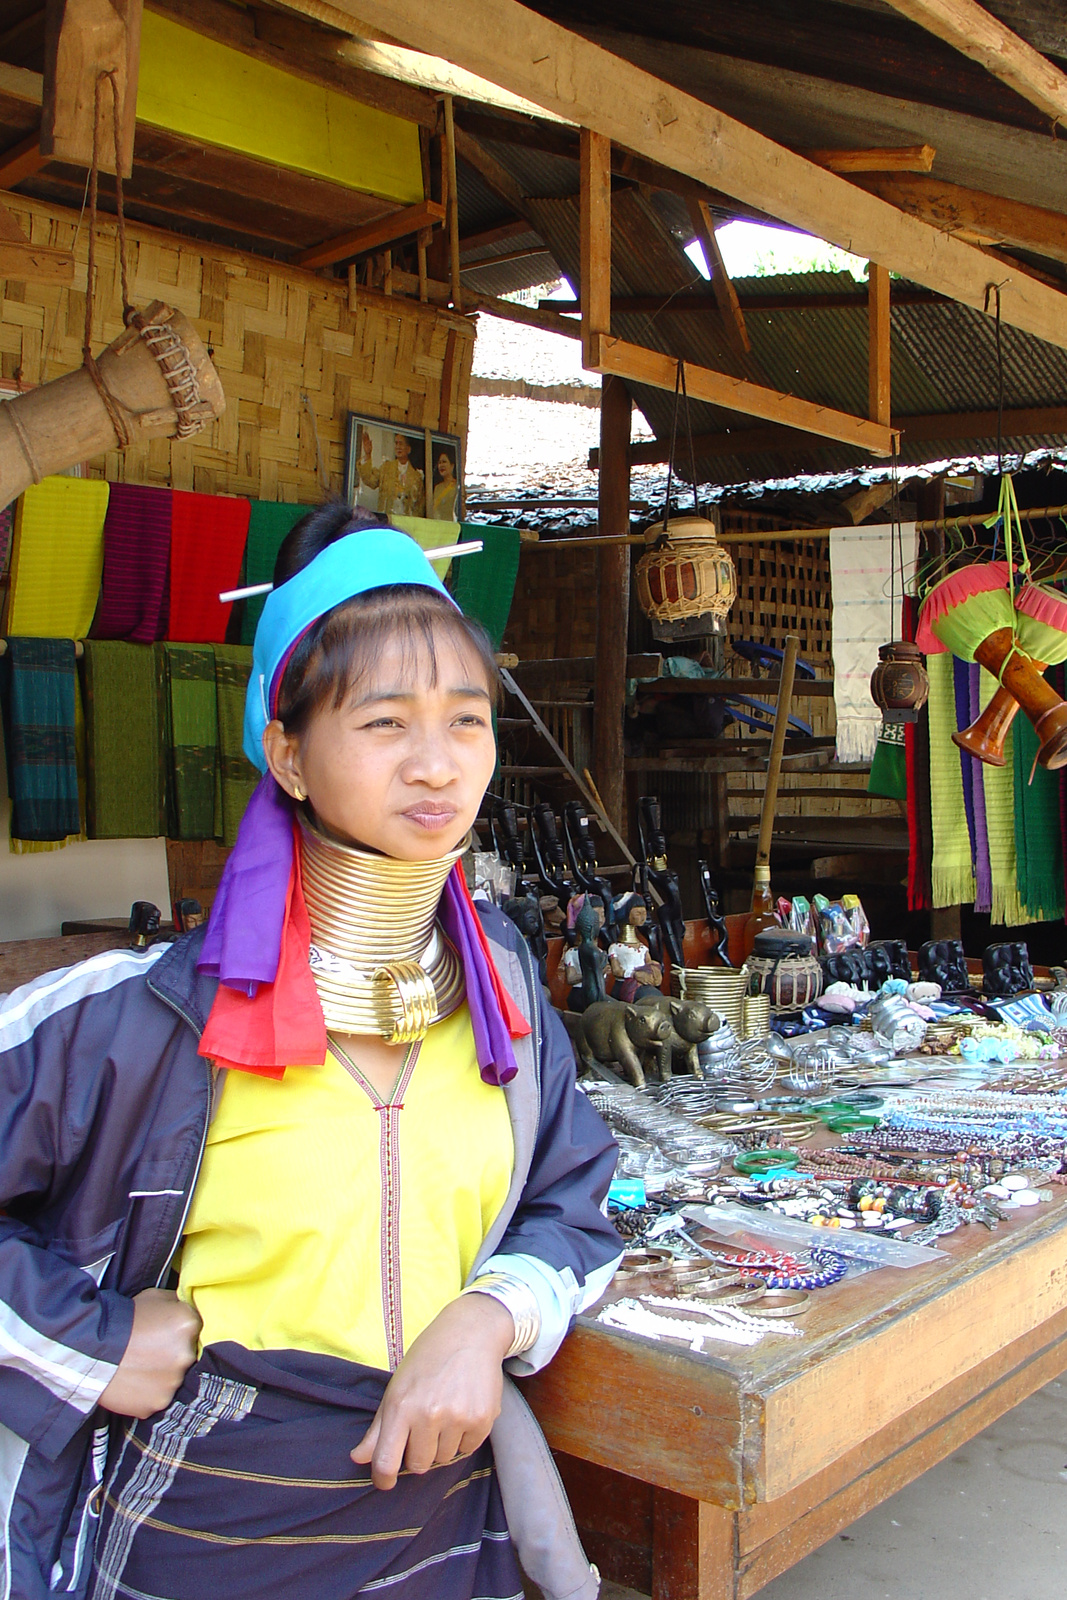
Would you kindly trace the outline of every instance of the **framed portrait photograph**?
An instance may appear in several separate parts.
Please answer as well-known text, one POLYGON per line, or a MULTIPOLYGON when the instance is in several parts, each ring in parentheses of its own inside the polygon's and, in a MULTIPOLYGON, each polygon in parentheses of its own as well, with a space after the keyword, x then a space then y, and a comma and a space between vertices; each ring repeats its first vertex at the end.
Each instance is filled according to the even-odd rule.
POLYGON ((425 431, 349 412, 346 431, 345 491, 350 503, 389 516, 410 516, 459 521, 461 510, 462 459, 460 437, 434 433, 430 435, 431 455, 428 463, 425 431))

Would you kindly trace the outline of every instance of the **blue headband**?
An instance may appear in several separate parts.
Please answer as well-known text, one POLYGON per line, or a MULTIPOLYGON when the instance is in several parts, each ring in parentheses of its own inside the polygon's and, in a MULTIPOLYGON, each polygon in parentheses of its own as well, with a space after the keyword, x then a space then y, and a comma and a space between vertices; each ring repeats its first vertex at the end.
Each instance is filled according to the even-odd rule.
POLYGON ((417 543, 410 536, 391 528, 374 527, 357 530, 333 542, 301 571, 269 593, 255 635, 252 670, 246 697, 243 744, 246 757, 263 773, 267 768, 261 740, 274 709, 271 702, 279 672, 301 637, 322 615, 359 594, 386 586, 407 585, 429 588, 455 603, 417 543))

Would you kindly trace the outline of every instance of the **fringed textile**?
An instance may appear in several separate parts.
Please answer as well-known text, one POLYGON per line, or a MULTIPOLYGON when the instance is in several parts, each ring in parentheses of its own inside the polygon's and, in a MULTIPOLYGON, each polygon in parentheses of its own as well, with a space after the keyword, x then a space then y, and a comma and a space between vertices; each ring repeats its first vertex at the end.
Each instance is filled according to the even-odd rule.
POLYGON ((956 727, 952 656, 941 654, 929 658, 930 797, 933 838, 932 883, 932 903, 935 908, 972 902, 974 897, 974 879, 958 749, 950 738, 956 727))
MULTIPOLYGON (((1016 926, 1028 920, 1019 898, 1017 885, 1014 810, 1014 725, 1008 733, 1004 749, 1006 763, 1004 767, 984 766, 983 776, 991 873, 990 916, 994 925, 1016 926)), ((984 710, 998 687, 996 679, 983 669, 980 681, 980 708, 984 710)))
MULTIPOLYGON (((892 524, 831 530, 829 544, 832 587, 832 636, 837 734, 836 754, 839 761, 870 762, 874 756, 882 718, 870 695, 869 679, 878 661, 878 647, 896 637, 897 623, 892 597, 895 581, 898 604, 902 585, 900 572, 893 573, 901 559, 892 524)), ((909 583, 914 573, 916 556, 915 523, 905 523, 901 529, 905 581, 909 583)))
POLYGON ((0 657, 0 686, 9 792, 12 803, 11 836, 29 842, 60 843, 81 831, 76 732, 77 683, 75 649, 73 639, 9 637, 5 654, 0 657))
MULTIPOLYGON (((988 913, 991 907, 992 887, 984 781, 985 765, 976 758, 967 756, 961 751, 964 761, 970 761, 975 825, 975 912, 988 913)), ((968 699, 967 726, 980 715, 980 686, 983 669, 975 662, 968 665, 968 699)))
POLYGON ((250 502, 242 498, 174 491, 172 501, 170 607, 167 637, 175 641, 198 643, 224 642, 233 604, 219 602, 218 594, 238 587, 250 515, 250 502))
POLYGON ((171 490, 135 484, 114 483, 111 488, 103 532, 103 576, 101 597, 93 630, 94 637, 105 640, 125 640, 145 644, 164 637, 167 626, 167 586, 170 558, 173 496, 171 490))
POLYGON ((109 498, 109 485, 105 482, 54 476, 28 488, 18 502, 11 562, 11 587, 7 625, 10 634, 80 640, 89 633, 99 595, 103 560, 103 526, 109 498))
POLYGON ((152 646, 109 640, 87 640, 85 646, 84 673, 86 704, 88 771, 88 834, 94 838, 130 838, 157 837, 165 832, 159 690, 159 655, 152 646))
POLYGON ((1014 814, 1016 856, 1016 877, 1020 900, 1028 921, 1050 921, 1062 919, 1064 915, 1063 849, 1059 810, 1059 782, 1056 774, 1035 763, 1039 740, 1028 718, 1020 713, 1013 724, 1014 814))

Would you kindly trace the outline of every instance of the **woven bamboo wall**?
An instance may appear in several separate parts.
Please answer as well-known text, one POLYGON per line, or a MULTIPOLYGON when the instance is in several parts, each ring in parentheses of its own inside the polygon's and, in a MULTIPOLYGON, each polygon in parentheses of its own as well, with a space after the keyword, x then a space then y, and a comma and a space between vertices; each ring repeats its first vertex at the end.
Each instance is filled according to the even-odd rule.
POLYGON ((596 553, 594 549, 538 551, 532 544, 521 549, 513 603, 502 647, 527 661, 595 655, 596 644, 596 553))
MULTIPOLYGON (((331 492, 343 488, 345 414, 351 411, 465 436, 475 329, 472 321, 431 307, 361 290, 355 312, 350 311, 346 284, 250 255, 130 223, 127 229, 132 300, 141 307, 156 297, 190 316, 212 353, 228 402, 221 420, 188 441, 157 440, 93 460, 89 472, 109 479, 291 502, 317 502, 325 492, 318 461, 317 433, 331 492)), ((5 200, 33 242, 75 250, 76 269, 73 287, 0 280, 0 372, 31 387, 80 365, 85 306, 87 236, 75 212, 12 195, 5 200)), ((103 218, 97 235, 98 284, 93 346, 98 350, 121 331, 121 300, 115 223, 103 218)))

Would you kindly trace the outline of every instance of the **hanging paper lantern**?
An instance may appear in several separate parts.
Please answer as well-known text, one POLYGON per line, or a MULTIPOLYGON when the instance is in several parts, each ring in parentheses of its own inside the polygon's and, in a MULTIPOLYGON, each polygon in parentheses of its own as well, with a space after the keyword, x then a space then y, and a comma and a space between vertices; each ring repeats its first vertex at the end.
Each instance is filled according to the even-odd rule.
POLYGON ((640 559, 634 573, 639 605, 655 625, 672 625, 707 618, 707 632, 717 631, 737 596, 736 568, 728 552, 718 541, 715 525, 700 516, 688 516, 657 524, 648 530, 648 538, 660 537, 661 542, 640 559))

